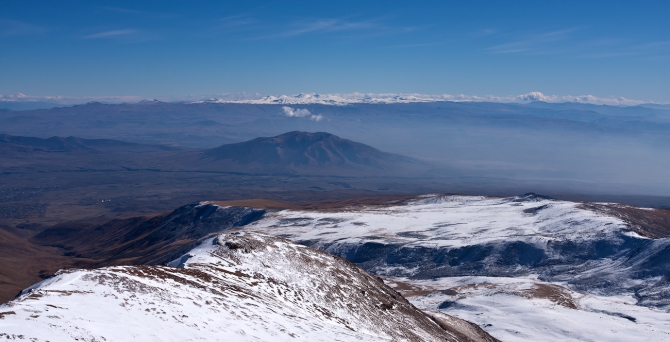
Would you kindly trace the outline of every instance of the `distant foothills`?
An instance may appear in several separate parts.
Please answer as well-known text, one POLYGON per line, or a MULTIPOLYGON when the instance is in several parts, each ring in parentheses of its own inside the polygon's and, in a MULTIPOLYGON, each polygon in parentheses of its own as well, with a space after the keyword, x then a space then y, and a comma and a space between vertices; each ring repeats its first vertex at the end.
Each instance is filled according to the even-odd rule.
MULTIPOLYGON (((410 171, 427 170, 431 165, 417 159, 381 151, 375 148, 324 132, 313 133, 294 131, 272 137, 263 137, 240 143, 226 144, 216 148, 201 150, 187 150, 169 146, 131 143, 108 139, 83 139, 75 137, 53 137, 45 139, 30 137, 13 136, 5 134, 0 135, 0 149, 4 156, 2 161, 10 170, 9 160, 13 157, 20 159, 30 156, 32 160, 48 159, 56 167, 57 163, 52 156, 54 152, 68 152, 82 163, 96 164, 91 159, 99 159, 101 154, 112 154, 116 157, 125 156, 126 165, 134 164, 140 168, 168 171, 205 170, 220 172, 239 172, 261 174, 313 174, 341 176, 384 175, 403 175, 410 171)), ((71 168, 77 163, 70 158, 63 158, 68 161, 62 167, 71 168)))
MULTIPOLYGON (((42 138, 75 136, 84 139, 108 139, 143 144, 168 146, 182 150, 181 156, 196 155, 187 151, 210 149, 224 145, 251 141, 259 137, 277 137, 287 132, 325 132, 393 154, 406 156, 433 165, 419 174, 412 163, 400 163, 411 168, 414 178, 422 175, 453 180, 448 188, 452 191, 489 191, 510 195, 532 191, 556 195, 565 194, 633 196, 669 196, 670 182, 666 174, 670 166, 670 107, 666 105, 643 104, 634 106, 604 105, 574 102, 552 103, 541 94, 526 95, 524 103, 460 102, 432 99, 428 102, 417 102, 422 98, 412 95, 403 96, 354 94, 346 105, 332 105, 340 103, 325 95, 303 94, 298 96, 261 100, 232 98, 176 102, 144 101, 132 104, 112 104, 94 103, 45 109, 23 110, 0 110, 0 134, 42 138)), ((367 156, 370 165, 356 164, 358 159, 334 160, 343 156, 340 151, 329 157, 340 170, 364 170, 380 166, 388 174, 392 156, 379 154, 367 156)), ((184 169, 205 165, 221 165, 222 156, 209 153, 210 160, 202 159, 182 163, 184 169)), ((265 161, 255 168, 264 172, 286 171, 286 156, 269 169, 265 161)), ((232 167, 242 161, 232 159, 226 166, 230 172, 242 172, 255 163, 232 167)), ((315 148, 310 148, 311 167, 314 174, 315 148)), ((16 100, 1 103, 29 103, 16 100)), ((250 143, 238 147, 252 148, 250 143)), ((393 188, 390 184, 378 188, 393 188)), ((161 162, 166 165, 173 158, 161 162)))

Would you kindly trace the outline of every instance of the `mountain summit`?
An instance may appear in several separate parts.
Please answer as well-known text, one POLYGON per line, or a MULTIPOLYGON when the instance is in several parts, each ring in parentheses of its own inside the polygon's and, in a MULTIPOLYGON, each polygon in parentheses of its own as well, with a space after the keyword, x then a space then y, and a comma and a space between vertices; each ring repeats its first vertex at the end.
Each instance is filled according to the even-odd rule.
POLYGON ((334 172, 347 170, 360 172, 373 171, 395 172, 423 165, 420 161, 407 157, 385 152, 364 144, 341 138, 335 135, 324 132, 318 132, 314 133, 294 131, 272 137, 261 137, 245 142, 225 145, 205 151, 204 155, 219 160, 226 160, 236 164, 270 170, 283 169, 287 171, 310 171, 334 172))
POLYGON ((444 314, 421 311, 377 277, 372 276, 350 262, 282 238, 240 231, 211 237, 185 255, 166 266, 117 266, 90 270, 68 269, 24 291, 13 301, 0 307, 0 338, 40 341, 127 341, 131 340, 150 341, 396 341, 494 342, 498 341, 474 324, 444 314))

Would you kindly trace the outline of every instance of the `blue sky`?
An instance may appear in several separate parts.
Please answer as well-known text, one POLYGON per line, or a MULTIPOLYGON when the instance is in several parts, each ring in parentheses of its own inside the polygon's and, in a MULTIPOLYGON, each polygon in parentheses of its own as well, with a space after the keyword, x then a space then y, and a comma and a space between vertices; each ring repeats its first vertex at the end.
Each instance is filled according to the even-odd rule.
POLYGON ((538 91, 546 94, 611 96, 658 102, 670 102, 670 0, 658 1, 450 1, 430 2, 368 1, 306 2, 272 1, 209 2, 141 1, 2 1, 0 13, 0 94, 87 96, 131 95, 144 97, 204 95, 238 92, 269 94, 374 92, 487 95, 512 95, 538 91))

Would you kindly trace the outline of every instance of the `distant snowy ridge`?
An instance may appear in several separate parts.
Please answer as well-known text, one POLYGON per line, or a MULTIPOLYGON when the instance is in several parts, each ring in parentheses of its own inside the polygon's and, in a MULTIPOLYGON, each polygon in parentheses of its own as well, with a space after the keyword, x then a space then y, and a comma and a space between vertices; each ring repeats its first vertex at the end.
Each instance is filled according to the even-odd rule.
MULTIPOLYGON (((562 96, 556 95, 546 95, 540 92, 534 92, 518 95, 497 96, 491 95, 482 96, 461 94, 457 95, 446 94, 436 95, 413 93, 355 93, 331 94, 303 93, 292 95, 275 95, 263 96, 257 93, 230 93, 207 96, 200 96, 194 95, 174 97, 156 97, 157 100, 165 102, 210 103, 272 104, 287 105, 313 104, 332 105, 367 104, 388 104, 438 102, 486 102, 509 103, 525 103, 537 101, 552 103, 562 103, 571 102, 589 104, 621 106, 631 106, 645 104, 656 104, 655 102, 630 99, 622 97, 598 97, 591 95, 581 95, 577 96, 569 95, 562 96)), ((81 104, 93 101, 107 103, 133 103, 154 100, 156 99, 134 96, 104 96, 82 97, 54 96, 29 96, 21 93, 5 95, 0 94, 0 102, 44 102, 65 105, 81 104)))
POLYGON ((356 92, 347 94, 329 94, 303 93, 295 95, 266 96, 255 99, 248 99, 214 98, 195 102, 225 103, 272 104, 294 105, 303 104, 343 105, 363 103, 364 104, 387 104, 433 102, 488 102, 511 103, 524 103, 536 101, 554 103, 575 102, 580 103, 614 105, 623 105, 627 106, 643 104, 648 102, 618 97, 612 97, 602 98, 590 95, 571 96, 546 95, 540 92, 532 92, 520 95, 500 96, 486 95, 488 96, 456 95, 445 94, 439 95, 432 95, 413 93, 408 94, 386 93, 360 93, 356 92))
POLYGON ((101 96, 79 97, 59 96, 61 95, 49 96, 31 96, 20 93, 15 94, 0 95, 0 102, 12 102, 19 103, 40 102, 51 103, 57 105, 70 105, 81 104, 91 102, 116 103, 134 103, 146 100, 146 98, 139 96, 101 96))

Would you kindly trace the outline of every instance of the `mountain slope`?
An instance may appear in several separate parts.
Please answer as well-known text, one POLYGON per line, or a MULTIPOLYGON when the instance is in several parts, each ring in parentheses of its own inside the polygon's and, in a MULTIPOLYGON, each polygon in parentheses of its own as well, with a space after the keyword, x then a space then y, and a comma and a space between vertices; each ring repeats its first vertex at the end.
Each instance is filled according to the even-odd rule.
POLYGON ((535 274, 540 280, 565 283, 575 290, 611 295, 634 295, 640 305, 670 309, 670 294, 667 289, 670 278, 670 234, 654 239, 639 235, 655 233, 663 230, 644 230, 616 217, 586 209, 579 203, 560 201, 532 194, 518 197, 498 198, 459 196, 428 196, 399 207, 361 208, 336 213, 295 211, 287 210, 269 215, 264 219, 251 224, 249 228, 284 236, 346 258, 374 274, 422 279, 462 276, 525 277, 535 274))
POLYGON ((117 341, 140 340, 176 341, 206 340, 211 341, 329 341, 344 340, 377 341, 382 340, 405 341, 497 341, 476 326, 448 316, 437 320, 421 312, 383 282, 350 263, 326 253, 292 243, 287 240, 258 234, 235 233, 223 235, 208 240, 184 257, 174 262, 175 267, 158 266, 114 267, 92 270, 68 270, 26 291, 17 299, 0 307, 0 337, 25 339, 35 341, 56 340, 117 341))
POLYGON ((0 148, 5 149, 13 149, 27 152, 32 150, 36 151, 53 152, 83 151, 92 152, 123 152, 127 153, 140 152, 177 151, 179 148, 161 145, 140 144, 108 139, 84 139, 72 136, 64 138, 55 136, 50 138, 45 139, 34 137, 18 136, 14 136, 6 134, 0 134, 0 148))
POLYGON ((267 214, 264 218, 244 228, 248 231, 259 231, 288 238, 342 257, 385 279, 413 303, 424 310, 436 310, 475 322, 495 337, 507 341, 559 340, 564 341, 639 341, 667 339, 670 332, 667 316, 670 305, 670 233, 666 211, 607 204, 587 204, 555 200, 533 194, 504 198, 432 195, 384 206, 354 207, 338 211, 286 210, 267 214))
POLYGON ((144 217, 136 217, 125 219, 117 219, 101 224, 81 222, 64 222, 45 229, 27 240, 0 227, 0 298, 0 302, 11 300, 22 289, 51 275, 59 269, 67 267, 90 268, 117 265, 147 265, 164 264, 195 247, 201 239, 209 235, 247 224, 260 218, 266 211, 242 207, 223 207, 206 204, 193 203, 181 207, 168 214, 158 215, 150 218, 144 217))
POLYGON ((0 266, 0 303, 15 297, 28 284, 38 281, 51 274, 60 268, 69 265, 67 258, 60 255, 57 249, 36 245, 5 230, 0 227, 0 266))
POLYGON ((258 138, 245 142, 225 145, 205 151, 204 155, 219 160, 226 160, 241 166, 263 170, 309 171, 335 173, 344 171, 395 172, 410 167, 425 166, 422 162, 411 158, 384 152, 364 144, 341 138, 335 135, 323 132, 312 133, 295 131, 268 138, 258 138))
POLYGON ((149 218, 139 217, 120 220, 113 220, 101 225, 80 225, 71 222, 56 225, 44 230, 30 240, 38 245, 59 247, 67 251, 66 255, 88 259, 87 263, 79 267, 95 267, 115 265, 165 264, 196 246, 199 240, 211 234, 248 224, 262 217, 265 211, 242 207, 224 207, 208 204, 193 203, 181 207, 168 214, 149 218))
MULTIPOLYGON (((284 238, 340 256, 378 276, 421 309, 445 313, 475 322, 498 339, 514 341, 559 340, 590 341, 606 340, 619 341, 665 340, 670 333, 667 315, 670 306, 669 279, 670 228, 666 211, 624 206, 607 203, 581 203, 561 201, 533 194, 509 198, 428 195, 413 199, 399 198, 382 203, 351 202, 349 207, 338 206, 318 208, 294 206, 288 211, 278 202, 264 203, 276 209, 256 210, 228 205, 263 205, 264 201, 190 204, 149 224, 127 222, 127 226, 115 224, 68 233, 59 243, 86 258, 96 257, 99 265, 155 263, 179 252, 182 247, 218 230, 235 229, 246 234, 262 233, 284 238)), ((222 244, 211 239, 171 265, 187 267, 218 262, 211 252, 222 244)), ((274 260, 263 261, 261 269, 270 273, 285 269, 274 260)), ((265 246, 233 243, 230 247, 243 251, 265 246)), ((438 322, 454 320, 435 314, 438 322)))

